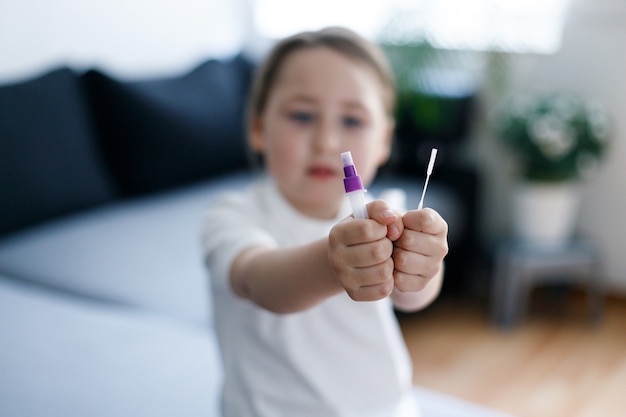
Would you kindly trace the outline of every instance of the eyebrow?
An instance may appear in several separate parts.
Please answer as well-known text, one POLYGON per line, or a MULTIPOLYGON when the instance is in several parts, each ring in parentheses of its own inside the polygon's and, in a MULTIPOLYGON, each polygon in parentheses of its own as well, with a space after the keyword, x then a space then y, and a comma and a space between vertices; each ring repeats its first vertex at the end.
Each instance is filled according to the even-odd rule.
MULTIPOLYGON (((317 104, 318 100, 310 96, 301 94, 296 95, 288 98, 288 103, 296 103, 317 104)), ((367 111, 367 107, 358 101, 347 100, 341 102, 342 108, 346 108, 351 110, 355 109, 356 110, 367 111)))
POLYGON ((288 97, 287 102, 291 103, 294 102, 315 103, 319 100, 317 100, 309 96, 300 94, 299 94, 292 96, 288 97))

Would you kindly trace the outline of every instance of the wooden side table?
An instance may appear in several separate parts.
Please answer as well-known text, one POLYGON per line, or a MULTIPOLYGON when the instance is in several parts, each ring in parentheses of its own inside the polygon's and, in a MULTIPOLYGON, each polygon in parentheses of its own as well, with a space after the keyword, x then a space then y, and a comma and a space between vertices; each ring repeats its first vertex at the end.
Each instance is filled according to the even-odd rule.
POLYGON ((596 245, 591 240, 579 239, 557 248, 546 248, 536 245, 507 240, 498 247, 495 260, 491 299, 491 317, 494 323, 501 327, 511 327, 520 323, 526 313, 530 291, 541 283, 575 283, 584 285, 588 292, 588 311, 590 319, 597 321, 601 318, 603 308, 604 286, 602 279, 600 257, 596 245))

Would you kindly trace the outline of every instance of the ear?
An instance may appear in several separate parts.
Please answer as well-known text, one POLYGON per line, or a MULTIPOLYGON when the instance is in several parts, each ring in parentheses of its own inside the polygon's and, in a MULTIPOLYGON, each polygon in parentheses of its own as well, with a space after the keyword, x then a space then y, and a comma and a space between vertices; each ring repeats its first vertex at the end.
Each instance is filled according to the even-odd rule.
POLYGON ((264 153, 265 149, 265 142, 263 139, 263 127, 262 120, 259 116, 254 116, 250 124, 248 135, 249 145, 255 152, 260 154, 264 153))

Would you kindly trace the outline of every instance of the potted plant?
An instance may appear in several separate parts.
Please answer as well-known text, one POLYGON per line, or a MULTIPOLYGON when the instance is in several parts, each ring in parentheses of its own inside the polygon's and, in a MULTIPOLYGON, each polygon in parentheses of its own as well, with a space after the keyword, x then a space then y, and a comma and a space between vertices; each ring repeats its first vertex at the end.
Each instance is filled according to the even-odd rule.
POLYGON ((513 231, 515 236, 523 240, 549 245, 557 245, 570 238, 575 229, 578 207, 580 181, 592 175, 604 155, 611 136, 611 123, 608 113, 598 102, 584 99, 576 94, 560 92, 516 94, 505 100, 496 113, 495 126, 499 138, 513 154, 519 169, 519 184, 513 196, 513 231))

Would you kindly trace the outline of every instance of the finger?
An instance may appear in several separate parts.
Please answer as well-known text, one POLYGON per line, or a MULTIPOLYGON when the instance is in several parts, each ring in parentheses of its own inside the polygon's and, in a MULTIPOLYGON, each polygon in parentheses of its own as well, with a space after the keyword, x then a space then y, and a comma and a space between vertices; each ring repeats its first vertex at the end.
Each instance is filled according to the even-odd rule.
POLYGON ((393 241, 397 240, 402 235, 404 228, 404 224, 402 220, 402 216, 398 213, 391 209, 387 203, 381 200, 377 200, 368 204, 368 214, 371 219, 375 220, 382 225, 387 226, 387 237, 393 241))
POLYGON ((431 278, 437 274, 441 267, 441 259, 405 250, 396 247, 392 256, 395 271, 401 273, 417 276, 421 276, 427 278, 431 278))
POLYGON ((394 280, 395 279, 391 278, 382 283, 369 286, 364 286, 359 288, 355 291, 351 292, 347 291, 348 295, 355 301, 375 301, 380 300, 389 296, 393 290, 394 286, 394 280))
POLYGON ((398 271, 394 271, 394 287, 401 292, 415 292, 422 291, 427 285, 431 279, 420 275, 416 275, 408 274, 398 271))
POLYGON ((345 218, 331 229, 332 237, 348 246, 357 245, 365 243, 377 241, 383 238, 387 235, 387 227, 369 219, 355 219, 350 216, 345 218))
POLYGON ((344 282, 345 290, 353 300, 360 301, 371 301, 380 299, 386 297, 392 292, 394 285, 394 279, 393 262, 389 258, 387 261, 373 267, 363 268, 355 268, 353 278, 344 282))
POLYGON ((438 235, 447 234, 448 226, 444 219, 434 210, 429 208, 419 210, 412 210, 406 213, 403 217, 403 221, 405 228, 414 230, 433 235, 438 235))
POLYGON ((394 249, 393 244, 389 239, 384 238, 377 241, 346 247, 343 254, 345 262, 356 268, 365 268, 374 266, 385 262, 391 258, 394 249))
POLYGON ((443 259, 447 254, 449 250, 447 240, 445 236, 428 234, 409 229, 405 229, 403 234, 394 244, 395 248, 400 248, 408 251, 439 259, 443 259))

